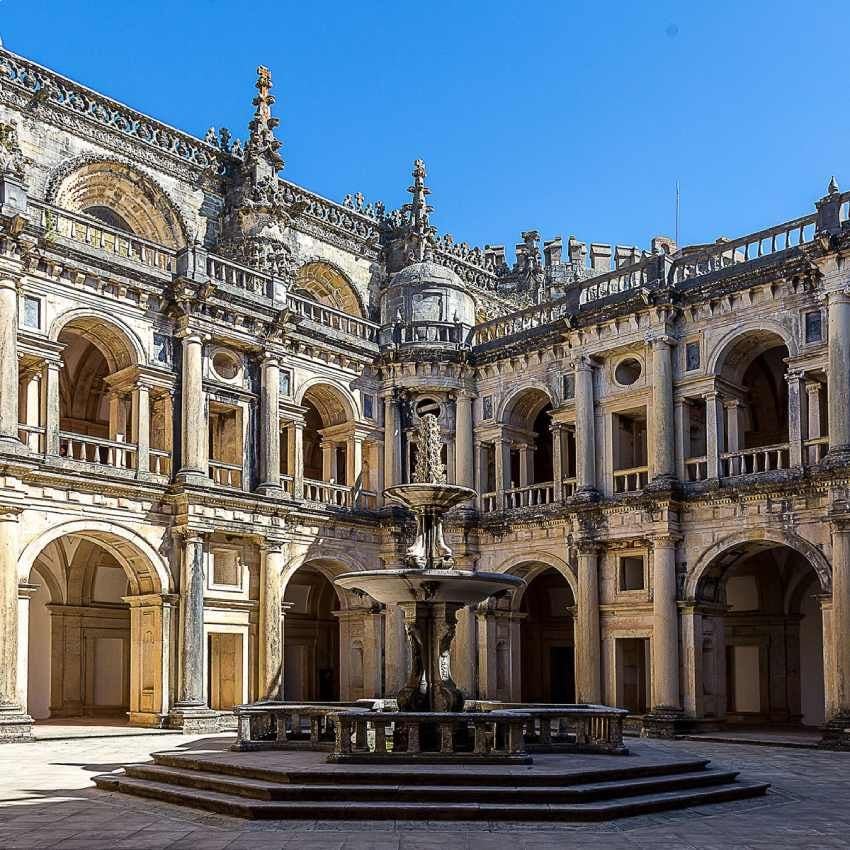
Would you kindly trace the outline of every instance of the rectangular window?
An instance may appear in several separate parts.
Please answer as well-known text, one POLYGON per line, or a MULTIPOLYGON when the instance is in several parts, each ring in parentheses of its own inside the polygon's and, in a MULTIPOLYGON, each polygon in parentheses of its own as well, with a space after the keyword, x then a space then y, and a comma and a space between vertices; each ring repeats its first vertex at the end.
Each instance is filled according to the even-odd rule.
POLYGON ((28 328, 41 329, 41 300, 35 296, 25 295, 23 301, 23 325, 28 328))
POLYGON ((620 591, 628 591, 643 590, 645 586, 644 573, 644 557, 639 555, 637 556, 624 556, 620 558, 619 569, 619 587, 620 591))
POLYGON ((483 420, 493 420, 493 396, 484 396, 482 401, 483 415, 483 420))
POLYGON ((822 329, 822 313, 818 310, 805 313, 805 339, 806 343, 819 342, 823 340, 822 329))
POLYGON ((575 398, 575 376, 572 372, 563 376, 563 396, 564 400, 571 400, 575 398))
POLYGON ((291 373, 287 370, 282 369, 279 373, 279 393, 283 396, 290 396, 291 392, 291 373))
POLYGON ((238 550, 221 548, 212 550, 212 585, 220 587, 241 588, 241 566, 238 550))
POLYGON ((686 371, 692 371, 700 368, 700 346, 699 342, 687 342, 685 351, 686 363, 686 371))
POLYGON ((154 362, 170 365, 172 361, 172 340, 170 336, 155 332, 153 336, 153 356, 154 362))
POLYGON ((364 395, 364 415, 366 419, 374 420, 374 396, 369 394, 364 395))

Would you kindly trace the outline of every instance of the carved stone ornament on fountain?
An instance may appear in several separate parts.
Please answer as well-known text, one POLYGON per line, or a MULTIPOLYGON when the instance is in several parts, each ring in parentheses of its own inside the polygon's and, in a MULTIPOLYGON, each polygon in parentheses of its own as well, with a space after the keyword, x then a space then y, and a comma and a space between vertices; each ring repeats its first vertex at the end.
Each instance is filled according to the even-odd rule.
POLYGON ((403 711, 454 712, 463 710, 464 697, 452 678, 450 662, 451 645, 455 635, 458 611, 493 595, 522 585, 523 579, 513 576, 455 569, 453 552, 444 539, 443 516, 450 508, 475 497, 475 490, 446 483, 445 470, 441 461, 442 445, 438 420, 432 413, 420 417, 418 428, 419 451, 413 483, 394 486, 385 490, 385 496, 413 511, 417 521, 416 539, 405 555, 405 566, 401 568, 347 573, 336 578, 334 582, 345 589, 362 591, 385 605, 396 604, 402 610, 411 656, 411 674, 397 695, 398 708, 403 711))

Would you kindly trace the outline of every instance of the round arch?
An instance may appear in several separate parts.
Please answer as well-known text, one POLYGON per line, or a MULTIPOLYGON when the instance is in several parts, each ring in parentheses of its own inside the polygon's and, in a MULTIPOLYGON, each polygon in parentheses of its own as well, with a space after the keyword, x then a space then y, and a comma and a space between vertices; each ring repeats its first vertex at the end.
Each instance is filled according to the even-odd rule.
POLYGON ((179 211, 166 192, 156 181, 129 164, 116 159, 93 156, 84 156, 66 163, 52 175, 48 183, 46 200, 53 205, 74 212, 91 215, 109 226, 126 229, 138 237, 175 249, 183 248, 189 243, 189 229, 179 211))
POLYGON ((132 365, 144 365, 147 360, 144 347, 136 334, 120 320, 102 311, 83 308, 66 311, 54 319, 48 333, 48 339, 57 343, 63 331, 72 331, 77 333, 97 348, 103 354, 112 372, 132 365))
POLYGON ((347 572, 362 571, 366 569, 364 565, 345 552, 333 549, 329 550, 325 549, 320 556, 309 551, 295 557, 285 564, 281 572, 281 598, 285 595, 289 583, 298 570, 304 567, 309 567, 314 569, 326 578, 333 586, 343 608, 349 607, 351 597, 349 592, 338 589, 333 584, 333 578, 347 572))
POLYGON ((750 362, 757 356, 770 348, 783 344, 788 351, 790 357, 796 356, 798 352, 796 341, 792 333, 782 323, 772 320, 757 320, 738 325, 719 340, 715 345, 708 359, 707 372, 712 375, 718 375, 728 364, 738 369, 738 364, 729 364, 730 360, 737 350, 750 362))
POLYGON ((496 571, 524 578, 525 584, 513 592, 511 599, 511 610, 519 611, 526 589, 536 577, 548 569, 553 568, 561 574, 569 586, 574 598, 578 599, 578 585, 576 575, 566 561, 548 552, 541 550, 536 550, 515 556, 500 566, 496 571))
POLYGON ((332 308, 363 319, 368 315, 360 295, 348 276, 337 266, 325 260, 314 260, 300 267, 297 272, 293 289, 294 294, 303 294, 313 300, 332 308))
POLYGON ((170 573, 160 554, 139 534, 119 524, 93 520, 72 520, 53 527, 36 536, 25 546, 18 560, 19 580, 24 583, 28 580, 36 558, 52 542, 64 536, 73 535, 92 542, 106 549, 124 569, 130 581, 134 595, 170 592, 174 589, 170 573))
POLYGON ((353 394, 344 387, 336 382, 320 377, 316 377, 304 382, 299 389, 296 398, 297 403, 303 405, 305 401, 309 401, 317 410, 325 426, 340 424, 360 418, 359 407, 353 394))
POLYGON ((734 533, 716 542, 701 555, 687 575, 685 581, 685 598, 692 600, 696 598, 700 582, 708 573, 718 559, 724 555, 734 559, 738 557, 744 549, 767 548, 778 546, 784 546, 795 551, 803 557, 816 573, 823 593, 831 593, 831 568, 825 556, 817 547, 795 534, 777 529, 766 528, 754 531, 734 533))
POLYGON ((548 405, 555 407, 555 402, 550 391, 547 387, 538 385, 527 385, 518 388, 509 394, 503 401, 499 410, 497 421, 504 424, 512 423, 520 426, 527 423, 533 422, 543 409, 548 405))

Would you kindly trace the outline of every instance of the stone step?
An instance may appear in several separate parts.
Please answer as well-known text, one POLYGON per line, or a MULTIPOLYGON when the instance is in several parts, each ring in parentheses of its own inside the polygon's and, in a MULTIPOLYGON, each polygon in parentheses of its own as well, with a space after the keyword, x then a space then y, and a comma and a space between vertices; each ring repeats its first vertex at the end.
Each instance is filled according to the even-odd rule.
POLYGON ((226 815, 252 819, 394 820, 581 821, 603 820, 761 796, 769 786, 764 783, 732 782, 706 788, 696 788, 644 794, 618 799, 580 803, 505 803, 366 801, 343 800, 337 801, 296 800, 282 801, 257 800, 234 795, 111 774, 94 778, 98 787, 226 815))
POLYGON ((237 776, 244 779, 304 785, 311 784, 332 785, 390 785, 394 786, 426 784, 446 786, 483 785, 524 787, 573 785, 643 777, 697 772, 706 768, 710 760, 692 758, 675 761, 564 771, 539 771, 535 769, 494 771, 490 769, 480 771, 442 766, 421 765, 415 768, 381 767, 366 769, 347 765, 344 769, 334 768, 320 768, 309 770, 283 770, 272 767, 261 767, 243 760, 231 760, 164 752, 151 755, 155 764, 171 768, 237 776))
POLYGON ((134 765, 126 767, 126 776, 130 778, 263 800, 280 801, 285 800, 419 802, 518 802, 543 803, 591 801, 732 783, 738 775, 737 771, 700 770, 696 772, 589 783, 570 787, 548 786, 513 786, 508 776, 503 787, 477 784, 472 776, 467 786, 448 786, 440 784, 415 784, 394 786, 383 784, 306 784, 276 783, 190 770, 182 770, 155 765, 134 765))

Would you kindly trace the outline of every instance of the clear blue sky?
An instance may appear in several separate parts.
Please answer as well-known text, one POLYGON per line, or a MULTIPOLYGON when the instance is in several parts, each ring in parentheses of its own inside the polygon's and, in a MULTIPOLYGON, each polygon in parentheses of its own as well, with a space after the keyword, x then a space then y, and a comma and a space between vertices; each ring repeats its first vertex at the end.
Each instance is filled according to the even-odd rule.
POLYGON ((848 93, 849 2, 684 2, 393 3, 200 0, 137 2, 0 0, 0 33, 6 46, 171 124, 201 136, 209 125, 226 126, 242 137, 251 115, 255 65, 265 63, 273 70, 288 178, 336 200, 357 190, 392 207, 404 202, 413 158, 426 159, 437 227, 473 244, 516 244, 523 229, 538 228, 544 238, 573 233, 582 240, 647 245, 652 234, 673 232, 675 180, 682 184, 681 241, 693 243, 742 234, 810 211, 834 172, 843 188, 850 188, 850 97, 848 93))

